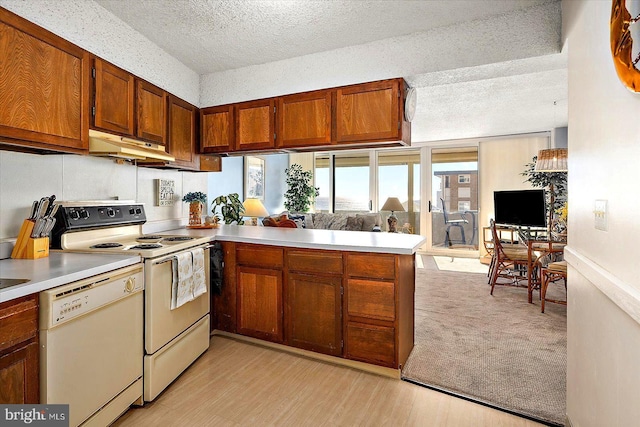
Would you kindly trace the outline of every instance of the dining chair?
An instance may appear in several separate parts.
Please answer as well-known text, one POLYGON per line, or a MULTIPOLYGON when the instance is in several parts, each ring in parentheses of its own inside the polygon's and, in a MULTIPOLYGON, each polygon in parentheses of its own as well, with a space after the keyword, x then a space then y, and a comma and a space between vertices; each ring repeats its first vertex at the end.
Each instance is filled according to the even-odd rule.
POLYGON ((541 287, 540 291, 541 305, 541 312, 544 313, 545 307, 545 302, 551 302, 564 305, 568 305, 566 300, 561 300, 551 299, 546 297, 547 290, 550 283, 554 283, 562 279, 564 283, 565 291, 567 290, 567 265, 566 261, 559 261, 557 262, 553 262, 549 264, 541 269, 541 287))
MULTIPOLYGON (((511 279, 511 286, 521 286, 519 282, 528 278, 523 274, 526 270, 529 262, 527 249, 519 247, 505 247, 499 238, 495 222, 492 218, 490 225, 492 234, 494 251, 490 267, 490 277, 489 282, 491 286, 490 296, 492 295, 496 284, 499 277, 507 278, 511 279)), ((501 285, 510 285, 507 283, 501 283, 501 285)))

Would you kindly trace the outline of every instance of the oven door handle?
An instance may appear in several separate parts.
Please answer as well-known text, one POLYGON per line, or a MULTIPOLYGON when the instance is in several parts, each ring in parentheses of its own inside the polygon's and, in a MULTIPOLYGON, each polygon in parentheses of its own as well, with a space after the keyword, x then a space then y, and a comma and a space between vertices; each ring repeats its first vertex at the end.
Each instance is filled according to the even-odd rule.
MULTIPOLYGON (((171 261, 175 259, 176 259, 175 255, 171 255, 163 259, 153 262, 153 265, 163 264, 163 263, 171 261)), ((212 244, 207 244, 209 245, 202 246, 198 246, 191 248, 185 250, 185 251, 190 250, 202 248, 204 250, 211 249, 214 245, 212 244)))

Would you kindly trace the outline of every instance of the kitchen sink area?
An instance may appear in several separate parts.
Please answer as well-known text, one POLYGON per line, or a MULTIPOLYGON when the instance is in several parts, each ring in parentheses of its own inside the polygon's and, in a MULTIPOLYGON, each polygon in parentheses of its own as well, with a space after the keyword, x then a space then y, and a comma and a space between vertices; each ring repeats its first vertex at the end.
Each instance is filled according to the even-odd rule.
POLYGON ((4 278, 0 278, 0 289, 8 288, 14 286, 26 283, 30 281, 29 279, 4 278))

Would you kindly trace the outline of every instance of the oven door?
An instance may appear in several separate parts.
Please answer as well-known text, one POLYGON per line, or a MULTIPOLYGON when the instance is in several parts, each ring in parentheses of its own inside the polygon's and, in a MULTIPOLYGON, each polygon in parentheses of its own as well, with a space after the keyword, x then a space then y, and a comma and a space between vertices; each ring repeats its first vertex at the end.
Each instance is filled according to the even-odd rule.
POLYGON ((205 274, 207 289, 206 293, 174 310, 170 310, 171 300, 173 275, 172 268, 174 254, 157 258, 145 259, 145 349, 147 354, 153 354, 195 323, 209 313, 210 289, 210 274, 209 249, 205 249, 205 274))

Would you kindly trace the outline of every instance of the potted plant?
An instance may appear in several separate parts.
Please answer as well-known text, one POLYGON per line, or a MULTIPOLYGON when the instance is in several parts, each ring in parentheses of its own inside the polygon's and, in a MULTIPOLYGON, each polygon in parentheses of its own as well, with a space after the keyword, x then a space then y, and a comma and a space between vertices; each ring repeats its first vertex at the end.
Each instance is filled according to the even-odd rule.
POLYGON ((240 201, 238 193, 233 193, 226 195, 222 195, 215 198, 212 203, 212 213, 219 218, 221 216, 226 225, 235 222, 239 225, 245 224, 244 223, 243 219, 244 207, 241 201, 240 201), (219 207, 220 209, 220 214, 217 213, 219 207))
POLYGON ((285 169, 286 181, 288 188, 284 195, 285 200, 284 205, 286 209, 292 212, 307 212, 312 202, 319 193, 319 188, 311 186, 311 181, 313 177, 312 172, 302 170, 302 166, 298 164, 292 164, 289 168, 285 169))
POLYGON ((552 230, 553 214, 564 205, 567 199, 567 172, 536 172, 535 167, 538 156, 534 156, 531 163, 526 164, 524 172, 520 174, 528 178, 524 181, 530 183, 535 188, 548 188, 547 197, 547 215, 549 218, 548 230, 552 230))
POLYGON ((183 196, 182 201, 190 204, 189 209, 189 225, 202 225, 202 215, 203 207, 206 203, 206 194, 199 192, 189 192, 183 196))

